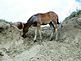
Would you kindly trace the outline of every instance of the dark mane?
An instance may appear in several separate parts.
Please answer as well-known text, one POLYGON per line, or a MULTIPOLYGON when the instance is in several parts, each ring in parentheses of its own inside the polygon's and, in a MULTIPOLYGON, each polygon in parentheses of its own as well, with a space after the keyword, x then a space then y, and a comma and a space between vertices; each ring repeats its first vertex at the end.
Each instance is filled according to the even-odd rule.
POLYGON ((27 23, 32 23, 33 17, 32 15, 28 20, 27 23))

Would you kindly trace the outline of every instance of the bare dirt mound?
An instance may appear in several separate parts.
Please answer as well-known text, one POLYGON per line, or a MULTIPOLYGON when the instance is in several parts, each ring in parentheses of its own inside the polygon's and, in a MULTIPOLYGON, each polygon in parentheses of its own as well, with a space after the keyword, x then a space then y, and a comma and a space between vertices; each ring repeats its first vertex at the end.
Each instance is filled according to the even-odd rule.
POLYGON ((63 26, 61 30, 60 40, 58 41, 54 41, 56 40, 49 41, 50 32, 50 28, 48 27, 43 28, 42 33, 42 37, 43 35, 42 43, 39 39, 39 36, 37 42, 34 43, 33 39, 34 35, 34 31, 33 27, 32 30, 31 28, 27 35, 27 39, 26 37, 25 39, 21 37, 20 32, 16 29, 12 27, 11 28, 9 24, 5 23, 5 24, 8 24, 6 25, 4 26, 4 22, 3 24, 1 21, 0 23, 2 24, 0 29, 0 61, 81 61, 81 18, 80 18, 81 16, 77 16, 79 17, 74 17, 70 19, 65 20, 62 24, 63 26), (4 27, 3 28, 2 26, 3 25, 4 27))

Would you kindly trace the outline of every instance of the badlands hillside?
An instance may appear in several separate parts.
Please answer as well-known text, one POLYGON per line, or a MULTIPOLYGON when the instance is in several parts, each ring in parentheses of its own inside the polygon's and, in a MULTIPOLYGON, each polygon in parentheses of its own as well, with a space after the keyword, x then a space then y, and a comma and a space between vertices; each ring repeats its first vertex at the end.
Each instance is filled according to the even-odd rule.
POLYGON ((39 39, 39 34, 38 37, 37 42, 35 42, 33 41, 34 33, 34 28, 30 28, 29 30, 31 30, 27 33, 27 37, 25 38, 23 38, 21 37, 22 31, 20 35, 20 32, 15 28, 10 26, 10 23, 3 20, 0 20, 0 61, 81 61, 81 10, 77 12, 74 12, 69 16, 62 22, 62 28, 58 30, 60 30, 59 40, 57 41, 53 39, 51 42, 49 39, 51 31, 50 33, 50 27, 43 27, 42 30, 42 34, 43 38, 41 42, 39 39))

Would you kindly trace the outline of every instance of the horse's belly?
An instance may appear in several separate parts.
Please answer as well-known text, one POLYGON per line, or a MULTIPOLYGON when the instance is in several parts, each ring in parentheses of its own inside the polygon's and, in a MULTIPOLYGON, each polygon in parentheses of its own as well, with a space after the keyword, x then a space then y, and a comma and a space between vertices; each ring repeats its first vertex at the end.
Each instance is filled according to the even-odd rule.
POLYGON ((50 20, 46 21, 42 21, 42 24, 45 25, 49 24, 50 22, 50 20))

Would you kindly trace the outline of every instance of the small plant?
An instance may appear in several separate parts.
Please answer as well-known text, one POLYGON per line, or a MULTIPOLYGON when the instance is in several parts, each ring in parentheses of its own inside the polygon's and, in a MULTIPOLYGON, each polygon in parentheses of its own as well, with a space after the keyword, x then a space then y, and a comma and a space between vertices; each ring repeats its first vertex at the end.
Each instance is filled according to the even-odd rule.
POLYGON ((76 10, 78 11, 74 11, 69 15, 71 16, 66 17, 65 20, 72 19, 70 18, 76 17, 81 14, 81 10, 76 10))
POLYGON ((9 23, 10 24, 12 22, 9 22, 3 19, 0 19, 0 22, 9 23))

